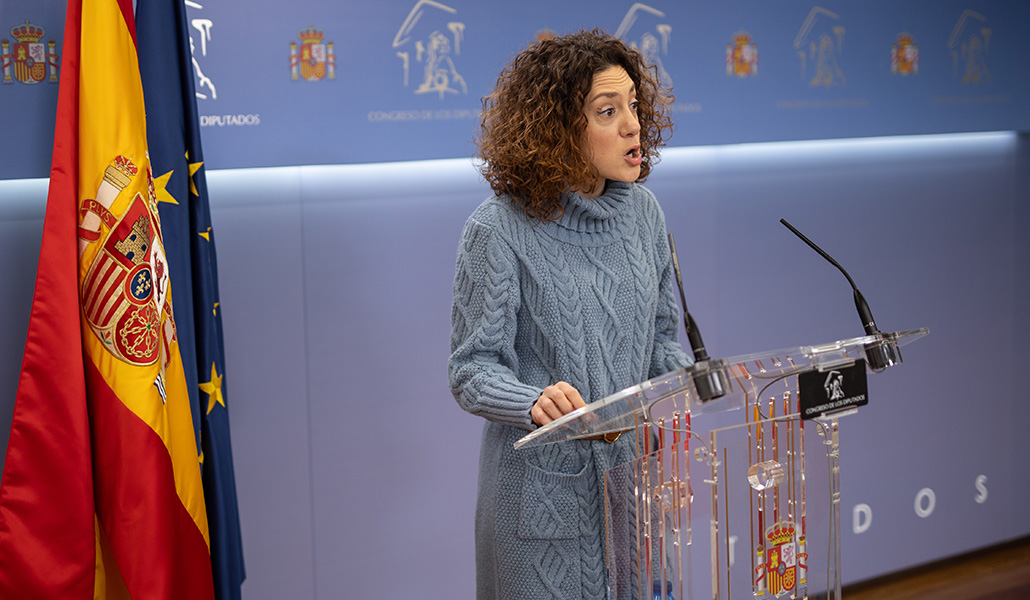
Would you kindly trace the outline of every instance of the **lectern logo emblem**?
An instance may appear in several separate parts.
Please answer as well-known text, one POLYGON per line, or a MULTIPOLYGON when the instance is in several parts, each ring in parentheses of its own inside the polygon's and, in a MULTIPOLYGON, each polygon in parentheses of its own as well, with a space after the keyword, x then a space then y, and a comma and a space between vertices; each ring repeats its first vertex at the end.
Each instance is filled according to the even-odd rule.
POLYGON ((799 408, 803 419, 811 419, 827 414, 850 409, 868 404, 866 374, 866 361, 857 358, 851 366, 839 366, 828 371, 812 370, 798 374, 799 408))
POLYGON ((766 531, 766 537, 770 545, 767 556, 768 590, 772 595, 777 596, 794 589, 797 584, 798 557, 795 537, 796 527, 793 522, 786 521, 777 523, 766 531))
POLYGON ((828 373, 824 386, 828 400, 838 400, 844 398, 845 394, 843 389, 844 385, 844 375, 840 372, 835 370, 828 373))

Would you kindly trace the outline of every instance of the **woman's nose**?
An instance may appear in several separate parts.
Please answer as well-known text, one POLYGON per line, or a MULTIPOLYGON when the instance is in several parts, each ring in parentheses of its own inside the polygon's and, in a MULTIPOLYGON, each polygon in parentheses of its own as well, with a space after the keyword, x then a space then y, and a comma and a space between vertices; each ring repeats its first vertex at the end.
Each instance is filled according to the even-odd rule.
POLYGON ((638 116, 634 110, 629 110, 622 112, 625 116, 621 125, 623 135, 627 137, 636 136, 639 132, 640 128, 638 116))

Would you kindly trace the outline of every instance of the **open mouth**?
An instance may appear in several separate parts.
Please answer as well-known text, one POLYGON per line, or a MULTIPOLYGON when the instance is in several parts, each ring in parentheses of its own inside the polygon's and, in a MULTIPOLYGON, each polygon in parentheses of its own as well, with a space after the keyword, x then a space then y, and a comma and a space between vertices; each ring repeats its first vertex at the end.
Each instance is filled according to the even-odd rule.
POLYGON ((626 152, 624 156, 627 162, 634 167, 639 167, 642 163, 642 155, 639 145, 630 149, 626 152))

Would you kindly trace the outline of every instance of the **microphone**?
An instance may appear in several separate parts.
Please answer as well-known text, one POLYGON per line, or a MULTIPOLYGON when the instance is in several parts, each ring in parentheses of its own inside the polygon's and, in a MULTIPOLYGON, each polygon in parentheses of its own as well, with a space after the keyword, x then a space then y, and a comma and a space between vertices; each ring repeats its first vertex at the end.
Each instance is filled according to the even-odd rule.
POLYGON ((710 359, 696 323, 687 308, 680 269, 673 237, 671 232, 668 237, 672 260, 683 312, 686 334, 694 356, 693 377, 695 387, 702 402, 713 400, 726 395, 727 378, 723 367, 710 363, 710 359))
POLYGON ((868 304, 851 277, 841 265, 822 249, 784 219, 782 217, 779 221, 798 237, 843 273, 853 289, 855 304, 865 332, 867 336, 874 336, 881 339, 865 345, 866 356, 870 366, 876 372, 903 361, 902 360, 895 341, 885 339, 882 333, 878 330, 868 304))

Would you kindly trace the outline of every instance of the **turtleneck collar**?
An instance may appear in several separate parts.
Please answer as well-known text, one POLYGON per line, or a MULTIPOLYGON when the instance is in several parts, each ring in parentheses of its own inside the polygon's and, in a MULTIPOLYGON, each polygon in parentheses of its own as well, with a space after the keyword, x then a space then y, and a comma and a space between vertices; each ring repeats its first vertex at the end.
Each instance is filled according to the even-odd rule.
POLYGON ((547 227, 550 233, 564 240, 589 244, 610 242, 623 235, 625 227, 631 224, 631 213, 630 206, 633 184, 609 180, 603 193, 596 198, 587 198, 575 192, 566 193, 563 198, 564 212, 561 217, 551 223, 555 228, 547 227))

